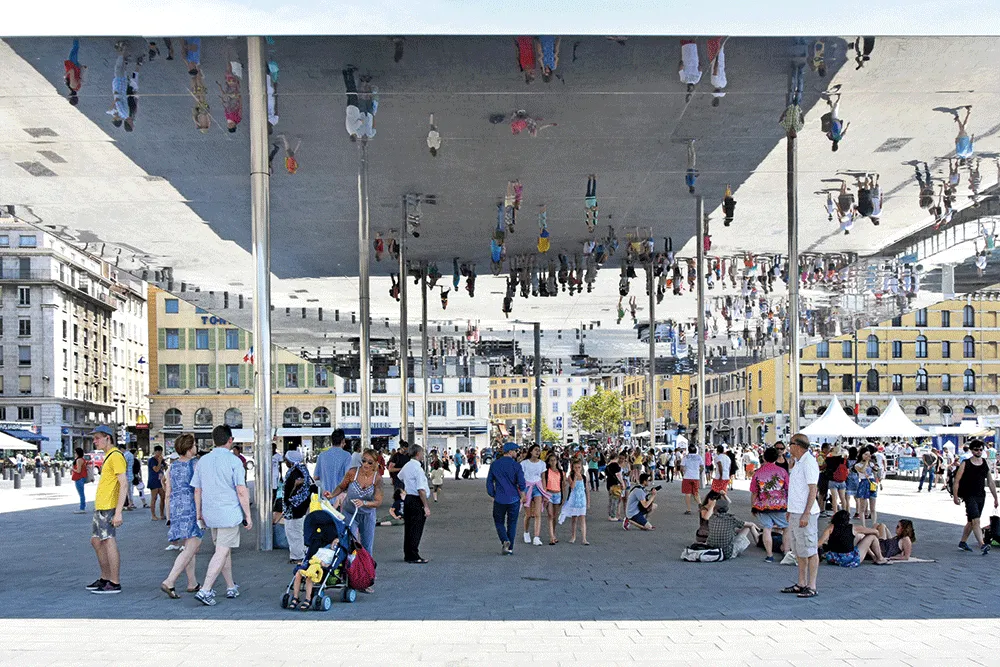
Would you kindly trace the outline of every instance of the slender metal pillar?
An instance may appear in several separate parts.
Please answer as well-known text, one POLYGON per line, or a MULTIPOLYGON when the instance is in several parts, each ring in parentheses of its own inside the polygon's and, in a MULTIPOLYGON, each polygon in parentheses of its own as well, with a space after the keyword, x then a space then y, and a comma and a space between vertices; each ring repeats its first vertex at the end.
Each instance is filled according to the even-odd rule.
POLYGON ((270 281, 269 248, 269 180, 265 75, 261 37, 248 37, 248 99, 249 105, 252 208, 252 253, 254 265, 253 329, 253 359, 255 419, 254 458, 256 462, 254 487, 256 500, 257 544, 259 550, 267 551, 272 549, 271 513, 271 447, 272 437, 270 281))
POLYGON ((407 439, 408 435, 410 422, 408 413, 409 393, 408 387, 409 377, 408 317, 406 261, 405 245, 407 233, 406 218, 407 211, 405 194, 403 200, 403 213, 400 230, 399 253, 400 340, 399 347, 399 357, 401 389, 400 394, 401 398, 400 439, 407 439))
POLYGON ((358 197, 359 231, 358 249, 359 255, 359 288, 360 338, 359 342, 360 408, 361 443, 363 448, 371 447, 371 411, 370 316, 369 247, 370 224, 368 206, 368 184, 367 141, 363 139, 360 144, 360 159, 358 175, 358 197))
POLYGON ((799 290, 798 212, 797 189, 797 137, 787 135, 787 201, 788 223, 788 306, 789 340, 789 394, 790 399, 789 412, 790 435, 794 435, 798 430, 799 426, 799 290))
POLYGON ((425 449, 429 449, 428 442, 428 407, 429 383, 429 359, 428 336, 428 301, 427 268, 426 262, 421 262, 420 274, 421 288, 421 319, 422 323, 421 327, 422 335, 421 343, 422 349, 422 364, 423 384, 422 407, 422 445, 425 449))
POLYGON ((647 395, 648 405, 648 427, 650 434, 650 445, 655 444, 655 428, 657 393, 655 383, 655 365, 656 361, 655 346, 655 329, 656 325, 655 310, 655 281, 653 275, 653 261, 651 256, 647 271, 649 314, 649 358, 648 381, 649 391, 647 395))
POLYGON ((708 447, 705 436, 706 409, 707 397, 705 376, 706 348, 705 334, 706 330, 705 313, 705 296, 706 288, 704 238, 705 234, 703 197, 699 194, 696 198, 696 240, 697 244, 696 255, 698 288, 697 293, 697 308, 696 331, 698 338, 697 390, 698 394, 698 418, 697 445, 703 449, 708 447))
POLYGON ((534 409, 534 443, 541 445, 542 441, 542 430, 541 426, 542 412, 541 373, 540 334, 540 322, 535 322, 533 326, 534 344, 534 378, 535 382, 534 409))

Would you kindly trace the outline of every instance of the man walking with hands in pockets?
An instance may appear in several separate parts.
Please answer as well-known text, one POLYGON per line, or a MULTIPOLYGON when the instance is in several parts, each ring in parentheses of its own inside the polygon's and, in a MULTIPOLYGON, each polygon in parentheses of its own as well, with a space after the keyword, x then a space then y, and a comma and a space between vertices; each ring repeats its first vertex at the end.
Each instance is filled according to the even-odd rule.
POLYGON ((202 456, 193 474, 190 484, 194 489, 194 496, 198 520, 210 529, 215 546, 215 552, 209 563, 203 585, 195 597, 205 606, 214 606, 217 602, 212 586, 219 575, 223 576, 227 586, 226 597, 231 599, 239 596, 239 587, 234 581, 232 570, 231 549, 240 547, 240 523, 249 531, 254 527, 249 507, 249 494, 246 484, 244 468, 240 459, 231 453, 233 439, 231 427, 221 424, 213 429, 212 436, 215 447, 210 453, 202 456))
POLYGON ((820 509, 816 501, 819 476, 818 462, 809 450, 810 446, 808 436, 798 433, 791 438, 790 447, 795 463, 789 474, 788 499, 788 528, 787 533, 790 537, 790 552, 797 558, 798 574, 798 584, 782 589, 782 593, 796 594, 801 598, 811 598, 817 595, 816 582, 819 562, 817 526, 820 509))

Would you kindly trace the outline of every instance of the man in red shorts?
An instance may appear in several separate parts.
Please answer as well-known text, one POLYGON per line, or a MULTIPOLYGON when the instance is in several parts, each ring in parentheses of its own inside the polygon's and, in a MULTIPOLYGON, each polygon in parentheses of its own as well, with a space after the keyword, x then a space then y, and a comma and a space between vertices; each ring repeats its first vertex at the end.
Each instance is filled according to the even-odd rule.
POLYGON ((700 483, 705 470, 704 464, 697 452, 697 445, 689 444, 687 454, 681 459, 678 467, 682 475, 682 492, 685 496, 686 508, 685 514, 691 515, 692 499, 696 508, 699 504, 699 495, 700 483))

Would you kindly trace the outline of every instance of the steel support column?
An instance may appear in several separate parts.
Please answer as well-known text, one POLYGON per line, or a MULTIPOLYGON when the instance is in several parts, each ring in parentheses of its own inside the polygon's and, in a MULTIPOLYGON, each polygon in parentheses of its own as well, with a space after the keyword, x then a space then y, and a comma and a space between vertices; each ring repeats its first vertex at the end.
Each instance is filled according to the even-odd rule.
POLYGON ((358 242, 359 262, 359 309, 360 313, 359 368, 360 385, 359 390, 360 403, 359 407, 361 440, 362 448, 371 447, 371 406, 370 321, 369 247, 370 226, 368 204, 368 182, 367 141, 363 138, 360 144, 360 158, 358 176, 358 188, 359 238, 358 242))
POLYGON ((649 337, 648 348, 649 358, 648 381, 649 390, 647 394, 648 406, 648 425, 651 447, 655 442, 656 396, 655 377, 655 364, 656 360, 655 347, 655 329, 656 325, 655 310, 655 281, 653 275, 653 261, 652 254, 648 265, 647 272, 649 314, 649 337))
MULTIPOLYGON (((421 328, 422 336, 421 340, 422 356, 423 391, 422 400, 422 446, 428 450, 428 406, 429 384, 429 358, 428 335, 428 301, 427 268, 426 262, 421 262, 420 274, 421 292, 421 328)), ((427 460, 425 457, 425 466, 427 460)))
POLYGON ((406 255, 405 249, 407 233, 406 216, 407 212, 406 199, 404 194, 402 205, 403 213, 400 230, 399 253, 400 340, 399 345, 399 375, 401 383, 400 397, 401 395, 400 439, 407 439, 409 430, 408 400, 409 396, 408 384, 409 376, 408 317, 406 255))
POLYGON ((534 378, 535 382, 534 409, 534 443, 541 445, 542 441, 542 430, 541 426, 542 412, 541 373, 540 334, 540 322, 535 322, 533 326, 534 354, 534 378))
POLYGON ((261 37, 248 37, 248 91, 250 134, 252 217, 252 254, 254 265, 253 325, 253 354, 255 429, 253 453, 256 462, 254 483, 258 550, 272 550, 271 465, 272 420, 270 286, 269 241, 269 176, 265 72, 261 37))
POLYGON ((799 427, 799 305, 799 276, 797 176, 797 137, 788 135, 786 139, 787 145, 787 200, 788 234, 788 315, 789 337, 789 394, 790 399, 789 412, 790 435, 794 435, 799 427))
POLYGON ((704 209, 703 197, 699 194, 696 198, 696 243, 697 279, 698 283, 697 296, 697 308, 696 331, 698 339, 697 387, 698 413, 698 421, 697 442, 702 452, 707 448, 705 424, 706 418, 706 401, 707 395, 705 377, 706 349, 705 307, 706 285, 704 240, 705 236, 704 209))

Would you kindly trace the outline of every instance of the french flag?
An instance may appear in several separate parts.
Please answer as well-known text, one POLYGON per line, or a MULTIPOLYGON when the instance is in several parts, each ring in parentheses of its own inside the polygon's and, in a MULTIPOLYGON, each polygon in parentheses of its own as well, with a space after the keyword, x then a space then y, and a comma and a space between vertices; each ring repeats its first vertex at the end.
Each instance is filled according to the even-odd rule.
POLYGON ((248 351, 243 358, 244 363, 254 364, 254 351, 252 345, 248 351))

